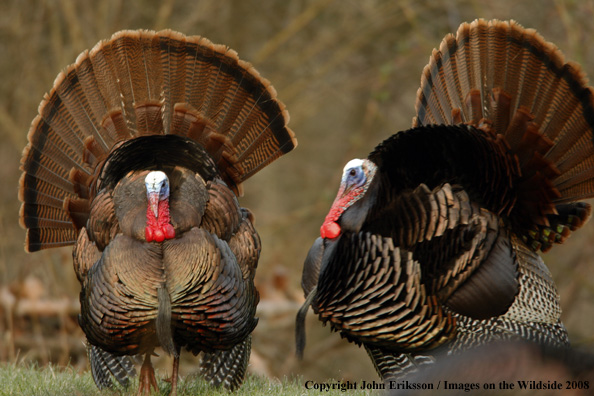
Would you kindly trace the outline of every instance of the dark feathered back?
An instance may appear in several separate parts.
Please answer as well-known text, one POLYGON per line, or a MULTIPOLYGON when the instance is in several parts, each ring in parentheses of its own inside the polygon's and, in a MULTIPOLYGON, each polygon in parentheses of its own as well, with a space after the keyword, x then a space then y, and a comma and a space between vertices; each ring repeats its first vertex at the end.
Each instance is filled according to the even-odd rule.
MULTIPOLYGON (((423 71, 416 104, 417 113, 412 126, 435 124, 450 125, 464 123, 481 130, 487 138, 505 148, 518 166, 503 167, 512 175, 502 174, 488 163, 501 161, 487 153, 482 169, 472 170, 481 173, 486 182, 511 177, 515 179, 511 191, 506 186, 484 185, 481 193, 508 205, 510 218, 532 247, 546 251, 555 242, 563 242, 571 230, 580 226, 591 213, 582 206, 569 208, 561 205, 594 196, 594 93, 579 65, 566 61, 555 45, 546 41, 534 29, 526 29, 514 22, 478 20, 460 25, 456 36, 450 34, 444 38, 438 50, 434 50, 428 64, 423 71), (561 213, 570 210, 576 224, 561 213)), ((465 155, 449 157, 454 161, 466 161, 466 157, 484 151, 477 146, 466 150, 465 155)))

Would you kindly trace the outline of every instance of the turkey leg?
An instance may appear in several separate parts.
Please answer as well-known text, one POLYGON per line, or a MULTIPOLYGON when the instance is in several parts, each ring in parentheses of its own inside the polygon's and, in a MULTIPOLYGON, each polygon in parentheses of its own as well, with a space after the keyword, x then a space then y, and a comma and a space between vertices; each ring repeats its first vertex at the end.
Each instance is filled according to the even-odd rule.
POLYGON ((178 372, 180 355, 179 353, 175 355, 174 356, 173 365, 171 379, 171 391, 170 396, 176 396, 177 394, 177 388, 178 372))
MULTIPOLYGON (((139 379, 139 387, 138 391, 137 396, 148 395, 151 393, 151 388, 158 389, 153 366, 152 365, 150 359, 152 352, 147 352, 141 368, 139 379)), ((174 395, 174 393, 171 394, 174 395)))

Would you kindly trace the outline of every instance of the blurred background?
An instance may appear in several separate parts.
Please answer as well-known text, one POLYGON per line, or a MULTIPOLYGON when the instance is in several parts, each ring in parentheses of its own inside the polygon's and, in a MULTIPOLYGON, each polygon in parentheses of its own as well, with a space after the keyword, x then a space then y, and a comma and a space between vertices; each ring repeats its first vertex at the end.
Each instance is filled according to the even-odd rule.
MULTIPOLYGON (((88 370, 82 334, 77 323, 79 285, 72 270, 71 247, 28 254, 23 250, 24 232, 18 225, 19 203, 17 197, 20 158, 29 126, 45 92, 49 91, 57 74, 81 52, 120 29, 173 29, 189 35, 201 35, 234 49, 272 83, 291 114, 290 126, 299 138, 298 148, 246 182, 241 204, 253 210, 264 247, 256 278, 261 296, 250 371, 273 378, 296 374, 315 381, 330 378, 349 380, 376 379, 372 365, 363 350, 342 340, 310 314, 307 319, 308 342, 303 362, 294 357, 294 315, 303 301, 300 280, 303 261, 334 198, 344 164, 353 157, 365 157, 379 141, 410 126, 422 68, 445 34, 456 31, 461 22, 482 18, 515 19, 526 27, 534 28, 560 48, 568 60, 579 62, 587 74, 594 77, 594 0, 491 1, 467 0, 324 0, 293 1, 151 0, 38 0, 3 0, 0 4, 0 256, 0 361, 69 364, 80 371, 88 370)), ((544 257, 561 291, 564 320, 573 344, 594 351, 594 221, 544 257)), ((186 352, 181 374, 196 372, 198 360, 186 352)))

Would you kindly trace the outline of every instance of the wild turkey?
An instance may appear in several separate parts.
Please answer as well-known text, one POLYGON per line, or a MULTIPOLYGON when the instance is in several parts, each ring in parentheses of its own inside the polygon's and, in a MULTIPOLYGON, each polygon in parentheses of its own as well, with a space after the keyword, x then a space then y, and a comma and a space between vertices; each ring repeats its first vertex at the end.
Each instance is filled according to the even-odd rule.
POLYGON ((558 49, 535 32, 513 22, 479 20, 461 25, 456 36, 447 35, 423 71, 412 129, 397 133, 380 144, 364 159, 351 160, 344 169, 338 194, 304 263, 302 284, 307 300, 297 316, 297 350, 302 355, 305 340, 304 317, 310 303, 322 321, 353 343, 365 346, 381 378, 397 378, 430 361, 439 349, 452 353, 497 340, 521 339, 552 346, 568 346, 568 335, 560 319, 559 297, 549 271, 537 253, 562 242, 590 216, 590 205, 576 201, 594 196, 593 95, 578 65, 565 62, 558 49))
POLYGON ((232 50, 199 37, 189 37, 168 30, 159 32, 143 31, 121 31, 80 55, 75 63, 59 74, 50 93, 44 97, 29 134, 29 143, 23 152, 20 191, 22 225, 27 229, 26 250, 31 251, 74 244, 74 268, 81 285, 79 322, 88 339, 91 368, 96 384, 101 388, 112 385, 112 376, 124 385, 135 371, 129 356, 143 354, 139 393, 146 393, 157 386, 150 358, 158 345, 174 357, 171 383, 175 395, 180 351, 183 347, 195 354, 203 351, 202 372, 212 384, 236 389, 243 380, 251 348, 251 333, 257 322, 255 314, 259 296, 253 281, 260 251, 260 241, 250 211, 239 206, 236 194, 242 194, 242 182, 277 158, 293 149, 297 143, 291 130, 287 128, 288 116, 273 87, 232 50))

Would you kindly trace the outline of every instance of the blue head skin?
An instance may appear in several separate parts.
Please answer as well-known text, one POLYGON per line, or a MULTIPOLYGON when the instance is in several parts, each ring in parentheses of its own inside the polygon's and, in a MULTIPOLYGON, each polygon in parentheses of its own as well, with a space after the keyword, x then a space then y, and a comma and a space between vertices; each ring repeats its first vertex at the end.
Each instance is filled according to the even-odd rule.
POLYGON ((152 171, 147 174, 145 180, 145 184, 147 192, 147 197, 149 206, 154 214, 155 218, 158 217, 158 203, 169 198, 170 191, 168 178, 164 172, 160 171, 152 171))

